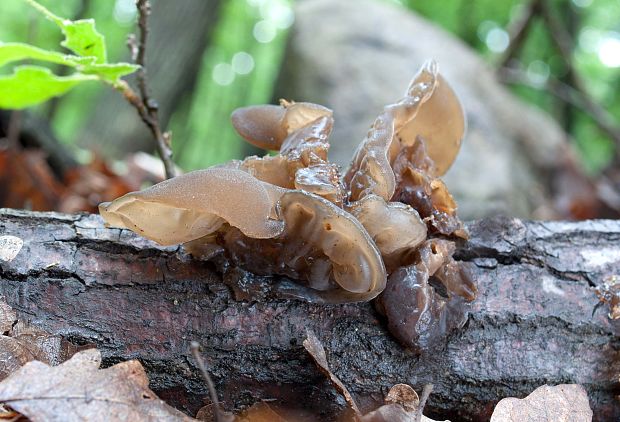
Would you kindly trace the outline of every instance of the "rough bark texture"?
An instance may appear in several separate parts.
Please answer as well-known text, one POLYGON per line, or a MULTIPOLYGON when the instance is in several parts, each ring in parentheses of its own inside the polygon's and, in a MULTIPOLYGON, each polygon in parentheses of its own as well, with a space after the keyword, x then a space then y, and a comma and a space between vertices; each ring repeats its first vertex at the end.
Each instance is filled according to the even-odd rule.
POLYGON ((137 357, 147 367, 153 389, 169 402, 193 414, 204 402, 207 389, 190 355, 189 344, 193 339, 201 343, 225 407, 238 408, 261 398, 277 398, 289 404, 317 410, 328 420, 344 403, 316 368, 302 346, 307 327, 313 330, 325 345, 330 365, 366 410, 381 398, 390 386, 403 381, 419 389, 427 382, 435 385, 425 413, 454 420, 487 420, 496 402, 506 396, 523 397, 542 384, 579 383, 587 389, 596 421, 620 419, 619 392, 620 355, 619 324, 608 320, 604 307, 592 313, 598 301, 592 289, 610 275, 620 275, 620 221, 552 222, 526 222, 514 219, 488 219, 468 224, 473 238, 459 249, 458 258, 469 262, 479 284, 480 294, 463 329, 451 335, 440 352, 418 357, 406 351, 392 339, 371 304, 315 305, 274 296, 267 286, 278 281, 229 268, 223 276, 224 265, 193 261, 178 248, 161 248, 126 231, 104 228, 98 216, 0 210, 0 234, 23 238, 25 246, 11 262, 0 262, 0 292, 21 317, 52 333, 60 333, 76 343, 95 343, 104 355, 106 364, 137 357))

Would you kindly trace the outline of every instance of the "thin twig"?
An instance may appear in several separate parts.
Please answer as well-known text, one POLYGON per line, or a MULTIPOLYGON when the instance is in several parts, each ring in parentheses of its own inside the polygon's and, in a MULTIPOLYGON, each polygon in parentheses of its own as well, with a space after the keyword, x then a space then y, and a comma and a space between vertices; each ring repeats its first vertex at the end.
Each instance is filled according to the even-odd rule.
POLYGON ((140 30, 140 34, 138 44, 138 49, 135 63, 141 66, 137 73, 137 80, 141 96, 148 108, 150 99, 149 92, 146 80, 146 48, 149 31, 148 25, 148 21, 151 11, 151 6, 149 0, 137 0, 136 4, 139 13, 138 24, 140 30))
POLYGON ((574 67, 572 56, 573 40, 568 32, 553 14, 546 2, 543 2, 541 14, 547 25, 554 41, 569 70, 574 76, 574 81, 575 89, 579 92, 584 107, 593 118, 601 130, 614 140, 616 147, 616 155, 620 161, 620 129, 612 117, 606 110, 593 100, 589 93, 585 84, 574 67))
POLYGON ((539 13, 541 8, 541 0, 532 0, 526 5, 522 14, 510 26, 509 31, 508 29, 510 42, 503 55, 499 61, 497 67, 501 68, 507 65, 521 48, 531 27, 531 24, 539 13))
POLYGON ((499 61, 498 76, 503 83, 520 84, 534 89, 546 91, 590 116, 599 129, 613 140, 616 145, 616 152, 615 163, 620 163, 620 128, 610 113, 593 100, 575 68, 572 58, 572 49, 574 44, 569 33, 555 16, 546 0, 531 0, 522 18, 511 32, 511 41, 502 60, 499 61), (568 85, 559 81, 551 80, 542 85, 533 83, 519 71, 505 66, 516 53, 524 40, 531 22, 536 18, 541 18, 545 23, 557 49, 565 62, 569 72, 573 77, 574 86, 568 85))
POLYGON ((416 422, 420 422, 422 418, 423 412, 424 409, 427 401, 433 389, 433 384, 426 384, 423 389, 420 399, 418 410, 418 413, 416 417, 416 422))
POLYGON ((176 176, 176 169, 172 160, 171 137, 170 132, 163 132, 161 128, 158 116, 158 105, 156 101, 150 97, 146 75, 146 47, 148 35, 148 18, 151 8, 149 0, 136 0, 136 4, 139 16, 138 21, 138 25, 140 32, 139 40, 136 42, 135 36, 129 38, 128 43, 132 51, 135 61, 140 67, 137 73, 137 82, 140 96, 126 83, 120 83, 116 86, 123 94, 127 100, 138 112, 142 120, 149 128, 156 142, 156 149, 163 163, 167 179, 176 176))
POLYGON ((221 416, 221 412, 219 402, 217 395, 214 384, 205 366, 204 362, 200 353, 200 343, 193 341, 191 343, 191 351, 206 382, 209 390, 210 398, 214 406, 214 416, 215 422, 223 422, 221 416))
POLYGON ((560 81, 552 79, 543 84, 537 84, 533 82, 521 71, 510 68, 503 68, 498 71, 498 77, 501 82, 509 84, 519 84, 537 90, 543 90, 555 96, 561 100, 571 105, 589 116, 599 128, 604 133, 620 145, 620 128, 616 127, 611 123, 612 117, 608 112, 597 104, 588 100, 587 96, 581 91, 560 81))
POLYGON ((541 17, 545 22, 552 38, 555 43, 558 50, 568 66, 572 68, 572 58, 573 44, 574 44, 570 35, 561 22, 556 18, 547 1, 543 1, 541 5, 540 14, 541 17))

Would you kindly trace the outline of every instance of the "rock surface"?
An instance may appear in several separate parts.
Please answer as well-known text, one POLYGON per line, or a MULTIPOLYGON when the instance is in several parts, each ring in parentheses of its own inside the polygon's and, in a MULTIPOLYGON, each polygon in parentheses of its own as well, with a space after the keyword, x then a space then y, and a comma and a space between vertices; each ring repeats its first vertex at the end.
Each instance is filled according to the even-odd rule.
POLYGON ((478 54, 458 39, 434 25, 396 5, 372 0, 304 0, 297 3, 296 19, 277 92, 278 97, 314 102, 325 105, 335 110, 336 125, 332 136, 331 159, 342 165, 348 165, 352 153, 383 106, 401 97, 411 78, 425 60, 432 58, 438 62, 441 71, 460 97, 467 115, 468 129, 461 153, 444 179, 457 199, 461 217, 467 219, 502 213, 519 217, 536 216, 548 217, 540 211, 548 207, 547 176, 561 166, 567 155, 566 134, 550 117, 518 100, 496 80, 493 72, 478 54))

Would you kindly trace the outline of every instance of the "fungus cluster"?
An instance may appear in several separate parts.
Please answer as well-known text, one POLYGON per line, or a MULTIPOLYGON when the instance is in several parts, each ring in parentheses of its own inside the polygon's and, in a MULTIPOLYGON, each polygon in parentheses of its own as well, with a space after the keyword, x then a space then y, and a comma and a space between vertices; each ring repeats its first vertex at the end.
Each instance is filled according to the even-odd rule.
POLYGON ((402 99, 385 107, 356 151, 349 169, 342 178, 338 167, 328 161, 329 137, 333 124, 332 110, 315 104, 282 101, 280 105, 251 106, 236 110, 232 116, 233 126, 246 141, 260 148, 278 151, 278 155, 254 156, 186 174, 100 205, 100 213, 109 225, 129 229, 163 245, 182 244, 194 256, 206 259, 223 252, 234 264, 261 275, 284 274, 300 283, 299 296, 312 302, 339 303, 371 300, 380 295, 376 306, 386 316, 390 330, 402 343, 415 349, 430 347, 433 341, 463 322, 464 302, 475 299, 476 287, 463 267, 452 258, 455 237, 467 238, 466 232, 456 214, 456 204, 445 185, 438 177, 445 173, 457 156, 465 126, 463 112, 454 92, 438 73, 434 62, 427 62, 414 78, 402 99))

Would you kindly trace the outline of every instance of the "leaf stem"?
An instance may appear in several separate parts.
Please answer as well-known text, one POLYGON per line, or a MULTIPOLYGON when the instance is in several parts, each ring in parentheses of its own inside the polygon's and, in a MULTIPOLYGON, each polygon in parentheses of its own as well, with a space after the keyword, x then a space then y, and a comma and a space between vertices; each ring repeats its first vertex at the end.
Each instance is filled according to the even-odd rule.
POLYGON ((25 1, 34 8, 36 9, 43 14, 49 19, 55 22, 58 26, 63 27, 65 26, 64 21, 62 18, 54 14, 46 8, 35 1, 33 0, 23 0, 25 1))

